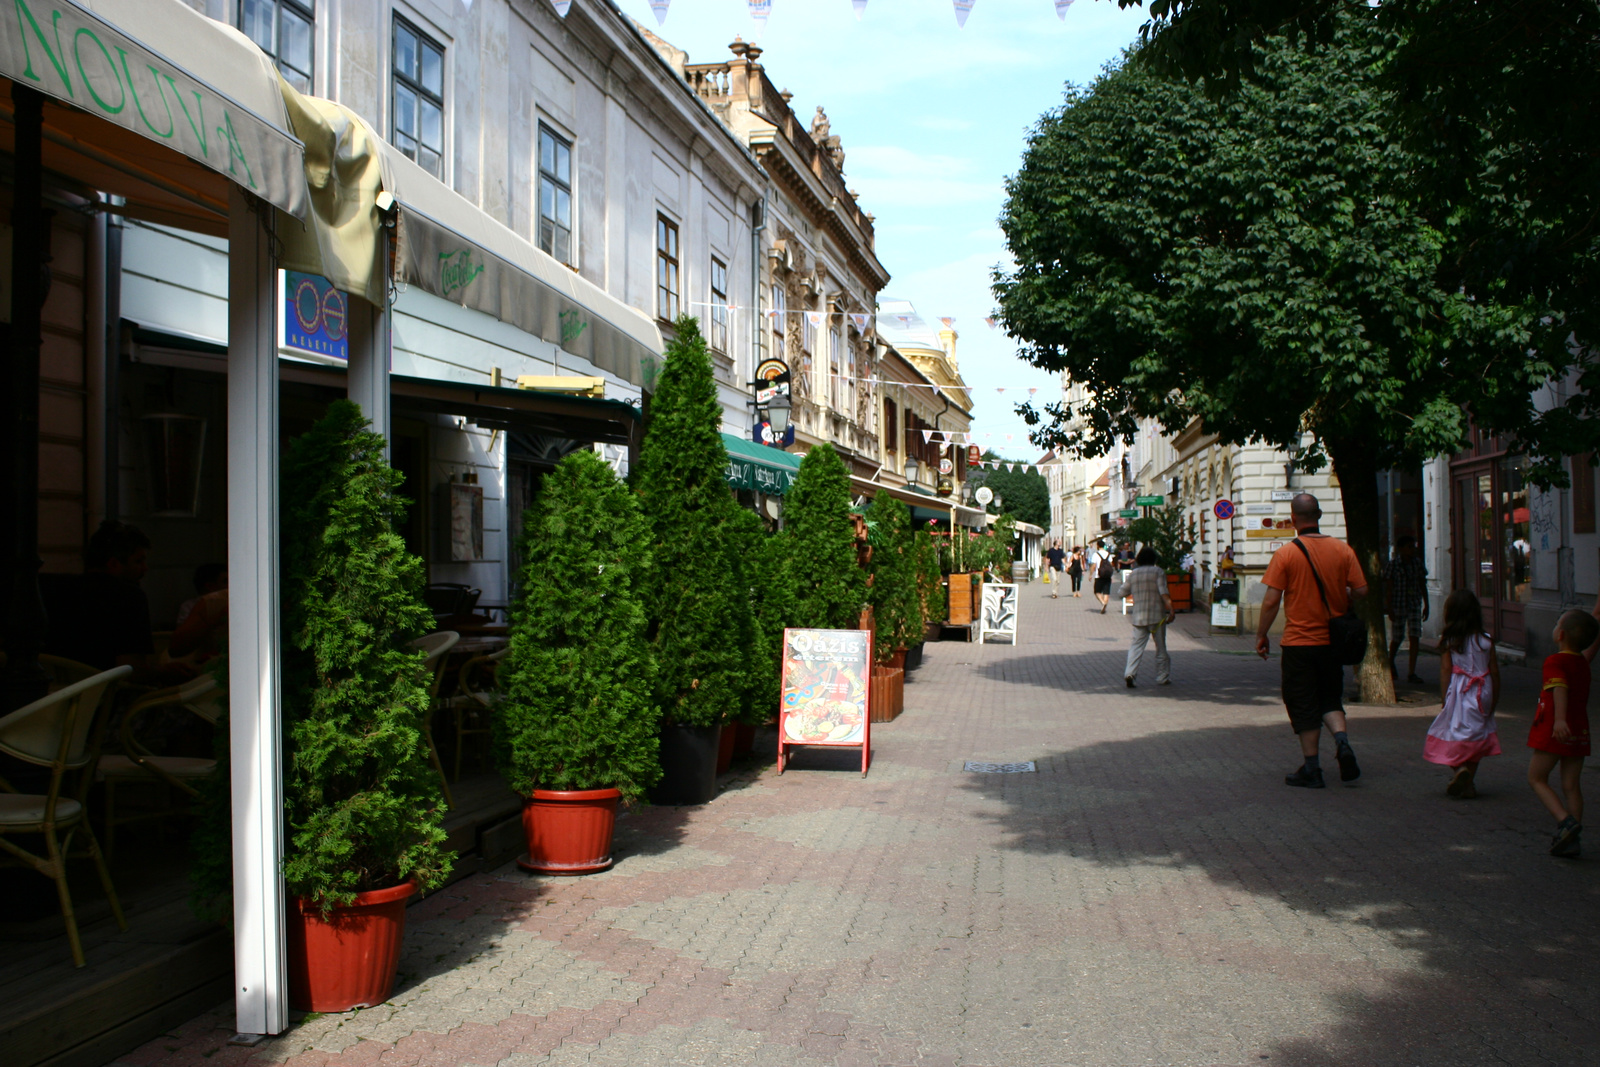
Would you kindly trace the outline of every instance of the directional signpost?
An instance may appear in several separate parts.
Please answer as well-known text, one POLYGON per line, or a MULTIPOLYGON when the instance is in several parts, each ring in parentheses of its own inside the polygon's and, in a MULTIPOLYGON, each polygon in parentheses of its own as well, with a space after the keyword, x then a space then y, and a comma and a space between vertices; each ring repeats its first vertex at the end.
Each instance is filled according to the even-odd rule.
POLYGON ((1137 518, 1139 513, 1137 507, 1119 510, 1119 516, 1123 518, 1137 518))
POLYGON ((1163 505, 1165 501, 1164 497, 1159 495, 1137 496, 1135 503, 1137 507, 1158 507, 1163 505))

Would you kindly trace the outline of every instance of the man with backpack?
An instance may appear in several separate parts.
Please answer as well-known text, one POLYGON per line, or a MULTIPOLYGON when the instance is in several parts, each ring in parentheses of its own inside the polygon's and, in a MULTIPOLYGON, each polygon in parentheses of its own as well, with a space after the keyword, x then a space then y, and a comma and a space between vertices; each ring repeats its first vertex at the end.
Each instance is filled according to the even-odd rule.
POLYGON ((1106 549, 1102 541, 1096 541, 1090 554, 1091 572, 1093 576, 1093 593, 1101 605, 1101 614, 1105 613, 1110 597, 1111 584, 1115 571, 1114 557, 1106 549))
POLYGON ((1257 654, 1266 660, 1270 647, 1268 633, 1286 597, 1286 623, 1280 643, 1282 695, 1293 731, 1299 735, 1304 761, 1299 769, 1285 778, 1287 786, 1324 788, 1319 752, 1320 732, 1325 724, 1334 737, 1341 781, 1354 781, 1361 773, 1347 734, 1347 723, 1342 704, 1343 662, 1330 630, 1367 591, 1367 583, 1354 552, 1345 543, 1322 534, 1318 527, 1321 511, 1316 497, 1302 492, 1291 500, 1291 519, 1298 536, 1275 552, 1261 583, 1267 588, 1261 608, 1256 645, 1257 654))

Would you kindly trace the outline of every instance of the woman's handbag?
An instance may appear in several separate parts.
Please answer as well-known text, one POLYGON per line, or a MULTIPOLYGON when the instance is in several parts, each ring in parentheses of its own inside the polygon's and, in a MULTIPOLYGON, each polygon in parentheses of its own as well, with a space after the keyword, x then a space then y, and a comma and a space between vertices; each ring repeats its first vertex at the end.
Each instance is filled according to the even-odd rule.
POLYGON ((1365 657, 1369 637, 1366 622, 1352 612, 1337 616, 1333 615, 1327 597, 1325 587, 1307 548, 1298 537, 1292 541, 1305 556, 1317 585, 1328 619, 1329 643, 1340 665, 1352 665, 1360 663, 1365 657))

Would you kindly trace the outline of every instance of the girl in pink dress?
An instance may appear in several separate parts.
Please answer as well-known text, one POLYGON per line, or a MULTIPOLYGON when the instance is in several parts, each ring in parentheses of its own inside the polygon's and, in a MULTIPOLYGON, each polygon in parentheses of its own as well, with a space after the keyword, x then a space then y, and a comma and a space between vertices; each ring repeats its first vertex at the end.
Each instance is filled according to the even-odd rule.
POLYGON ((1492 640, 1483 631, 1482 609, 1473 592, 1464 589, 1453 592, 1445 602, 1443 626, 1440 639, 1442 710, 1429 728, 1424 754, 1426 760, 1455 769, 1446 791, 1449 796, 1470 799, 1477 795, 1474 778, 1480 759, 1502 753, 1493 716, 1500 691, 1500 677, 1492 640))

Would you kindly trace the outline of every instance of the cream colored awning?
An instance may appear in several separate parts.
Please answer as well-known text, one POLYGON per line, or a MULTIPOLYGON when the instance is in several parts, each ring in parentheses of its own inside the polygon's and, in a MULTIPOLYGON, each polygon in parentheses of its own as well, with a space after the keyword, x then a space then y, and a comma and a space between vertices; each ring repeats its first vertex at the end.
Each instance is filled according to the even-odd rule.
MULTIPOLYGON (((45 115, 44 167, 85 187, 127 197, 129 215, 210 232, 225 231, 229 183, 236 184, 297 218, 306 212, 306 187, 300 142, 290 131, 278 74, 270 59, 238 31, 200 15, 178 0, 14 0, 14 9, 0 23, 0 76, 52 98, 45 115)), ((11 84, 0 84, 0 119, 13 120, 11 84)), ((10 150, 13 127, 0 127, 0 147, 10 150)))
POLYGON ((381 138, 356 113, 334 102, 302 96, 284 84, 282 88, 294 129, 304 142, 312 208, 303 231, 291 224, 279 229, 285 244, 284 266, 322 275, 341 288, 364 295, 375 305, 382 299, 382 276, 373 274, 381 222, 375 199, 381 188, 395 199, 398 217, 393 278, 512 325, 633 384, 651 386, 663 345, 652 319, 581 277, 450 189, 381 138))

